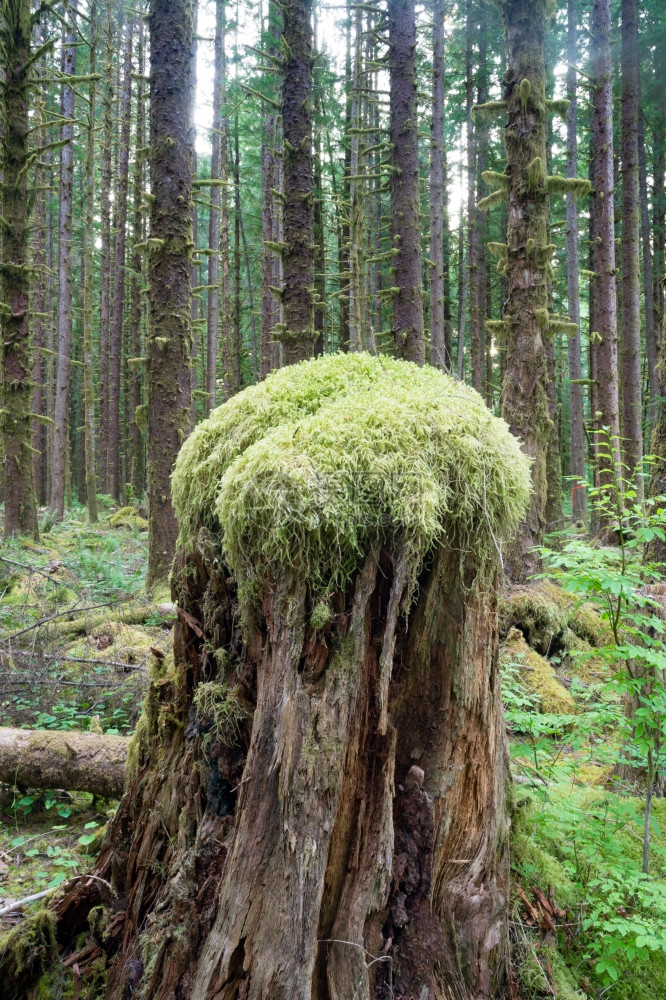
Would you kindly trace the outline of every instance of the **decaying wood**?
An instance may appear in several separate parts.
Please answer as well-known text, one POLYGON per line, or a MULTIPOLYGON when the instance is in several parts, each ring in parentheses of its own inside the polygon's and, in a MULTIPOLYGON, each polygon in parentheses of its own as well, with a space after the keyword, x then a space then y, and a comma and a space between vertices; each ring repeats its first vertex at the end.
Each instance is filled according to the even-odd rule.
POLYGON ((0 781, 13 785, 18 784, 27 788, 44 789, 61 789, 85 791, 107 798, 120 798, 123 793, 128 741, 125 737, 90 733, 49 731, 34 731, 0 727, 0 781))

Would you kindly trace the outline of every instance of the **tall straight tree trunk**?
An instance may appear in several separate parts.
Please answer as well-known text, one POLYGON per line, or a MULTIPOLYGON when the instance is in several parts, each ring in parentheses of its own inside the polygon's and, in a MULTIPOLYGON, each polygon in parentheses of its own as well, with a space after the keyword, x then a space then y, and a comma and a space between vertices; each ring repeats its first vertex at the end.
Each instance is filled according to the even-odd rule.
POLYGON ((477 165, 475 129, 472 114, 474 102, 474 61, 473 42, 474 22, 472 12, 472 0, 466 0, 466 145, 467 167, 468 266, 470 336, 470 349, 473 386, 478 392, 482 392, 481 357, 481 338, 479 308, 479 263, 476 194, 476 183, 477 165))
MULTIPOLYGON (((32 445, 34 449, 34 478, 37 504, 45 504, 48 499, 47 487, 49 452, 49 414, 47 393, 50 364, 50 358, 46 352, 47 331, 50 327, 50 302, 48 294, 48 265, 47 238, 49 221, 47 215, 47 192, 48 170, 45 164, 45 154, 41 155, 35 167, 34 178, 35 198, 32 228, 32 263, 35 270, 30 311, 33 351, 33 379, 34 383, 32 408, 36 418, 33 427, 32 445)), ((35 134, 35 145, 40 146, 47 144, 45 127, 47 84, 44 80, 37 91, 36 112, 40 125, 35 134)), ((42 33, 38 25, 35 30, 35 43, 38 48, 42 40, 42 33)))
POLYGON ((277 140, 277 116, 274 111, 265 116, 262 133, 262 317, 261 340, 261 377, 265 378, 274 367, 274 353, 273 332, 276 322, 276 298, 278 291, 274 285, 274 262, 275 254, 270 245, 274 239, 273 229, 274 223, 276 178, 275 147, 277 140))
MULTIPOLYGON (((571 474, 582 482, 574 484, 572 495, 572 514, 575 521, 585 523, 586 511, 585 466, 585 440, 581 352, 578 232, 578 213, 575 195, 569 192, 566 202, 567 238, 567 281, 569 318, 577 327, 576 332, 568 338, 570 442, 571 454, 571 474)), ((567 97, 570 102, 567 119, 567 177, 576 178, 578 169, 577 142, 577 78, 576 69, 578 54, 577 32, 578 28, 578 0, 568 0, 567 55, 569 66, 567 74, 567 97)))
POLYGON ((643 284, 645 319, 645 334, 649 395, 648 418, 651 427, 656 414, 656 400, 660 394, 657 370, 658 348, 655 326, 654 308, 652 303, 653 293, 653 259, 650 229, 650 216, 649 212, 644 118, 642 109, 639 104, 638 125, 639 155, 639 185, 641 228, 641 237, 643 256, 643 284))
MULTIPOLYGON (((622 181, 622 298, 621 359, 623 415, 622 432, 624 457, 629 477, 641 472, 643 455, 640 296, 640 269, 639 174, 638 140, 639 91, 638 21, 638 0, 622 0, 622 104, 621 127, 622 181)), ((635 488, 640 499, 643 495, 643 478, 638 474, 635 479, 635 488)))
POLYGON ((503 415, 512 431, 522 442, 524 451, 533 461, 532 469, 533 491, 528 514, 509 553, 508 570, 513 580, 523 579, 537 571, 538 558, 533 549, 542 542, 545 526, 547 449, 550 431, 547 385, 548 377, 546 344, 548 319, 546 274, 547 246, 546 137, 544 109, 545 95, 545 46, 546 14, 544 5, 528 0, 505 0, 503 6, 508 56, 505 97, 508 117, 505 139, 507 153, 508 195, 507 267, 508 290, 504 317, 507 369, 503 395, 503 415))
POLYGON ((354 54, 353 58, 351 115, 349 135, 350 156, 349 195, 349 252, 348 256, 349 286, 349 351, 360 351, 364 348, 365 294, 365 233, 366 225, 363 168, 360 156, 364 78, 363 73, 363 10, 357 5, 354 20, 354 54))
MULTIPOLYGON (((594 198, 594 229, 592 234, 594 283, 594 314, 595 326, 590 337, 595 340, 596 426, 598 439, 602 428, 606 428, 613 441, 612 448, 613 461, 619 464, 619 407, 616 275, 614 208, 613 140, 610 0, 597 0, 593 7, 592 38, 592 74, 594 78, 591 169, 594 198)), ((606 446, 598 450, 600 483, 607 486, 611 483, 610 454, 606 446)))
POLYGON ((109 374, 109 490, 116 500, 120 500, 122 485, 120 478, 120 426, 121 366, 123 350, 123 323, 125 307, 125 258, 128 203, 130 126, 131 122, 131 88, 132 44, 134 17, 129 14, 125 28, 124 59, 121 108, 119 114, 120 123, 118 168, 115 206, 116 232, 109 374))
POLYGON ((213 127, 211 135, 211 166, 210 173, 212 184, 210 191, 208 289, 207 343, 206 348, 206 384, 205 412, 207 416, 216 405, 216 387, 219 331, 220 221, 220 188, 219 184, 220 174, 221 134, 221 101, 224 30, 224 0, 216 0, 215 7, 216 16, 215 24, 213 94, 213 127))
POLYGON ((96 0, 92 0, 90 8, 90 52, 89 113, 86 162, 86 188, 84 254, 83 329, 84 395, 84 448, 86 499, 90 524, 98 521, 96 493, 97 489, 95 459, 95 403, 93 357, 93 282, 95 191, 95 121, 96 99, 96 50, 98 38, 98 16, 96 0))
POLYGON ((283 297, 284 319, 280 329, 284 364, 291 364, 313 355, 314 341, 313 310, 314 301, 313 234, 312 93, 312 29, 311 22, 312 0, 286 0, 283 8, 284 69, 282 87, 282 122, 284 155, 283 168, 284 200, 283 219, 284 229, 282 257, 284 284, 283 297))
MULTIPOLYGON (((478 349, 478 360, 480 391, 484 399, 488 400, 488 389, 486 367, 486 335, 485 324, 486 312, 487 286, 486 249, 488 223, 484 213, 476 207, 476 273, 475 278, 477 299, 476 314, 478 349)), ((488 98, 488 84, 487 39, 485 25, 481 24, 479 31, 478 104, 484 104, 488 98)), ((482 119, 476 129, 476 190, 480 189, 482 176, 486 169, 488 157, 488 130, 486 122, 482 119)))
POLYGON ((4 125, 2 133, 2 201, 3 227, 0 263, 2 305, 1 318, 2 344, 2 413, 0 417, 3 439, 5 520, 4 529, 5 537, 27 532, 38 539, 38 528, 34 478, 31 417, 33 397, 29 315, 29 213, 28 209, 29 121, 31 13, 29 0, 2 5, 4 44, 3 55, 2 106, 4 125))
POLYGON ((419 186, 417 95, 416 66, 416 36, 414 0, 388 0, 389 36, 391 176, 390 182, 391 224, 394 246, 396 250, 392 326, 395 356, 423 365, 425 358, 423 320, 419 186))
POLYGON ((236 112, 234 128, 232 167, 234 190, 234 242, 233 265, 233 322, 232 363, 233 393, 239 392, 241 385, 241 360, 242 342, 241 319, 241 216, 239 127, 238 115, 236 112))
POLYGON ((433 0, 433 53, 430 182, 430 253, 431 273, 430 290, 431 364, 446 370, 450 363, 446 348, 445 323, 444 261, 444 249, 443 232, 445 220, 445 203, 446 199, 444 161, 444 75, 445 71, 444 32, 445 0, 433 0))
POLYGON ((141 496, 144 486, 144 448, 142 431, 145 427, 144 410, 140 411, 145 359, 141 356, 142 340, 142 319, 144 311, 144 298, 142 290, 146 259, 141 246, 145 244, 145 214, 143 204, 143 195, 145 187, 145 91, 144 84, 145 62, 144 24, 141 18, 138 23, 137 58, 137 70, 135 156, 133 184, 133 220, 132 227, 134 248, 132 256, 131 308, 130 329, 130 357, 137 359, 133 365, 129 365, 129 393, 130 397, 129 416, 131 426, 130 457, 128 477, 136 496, 141 496))
MULTIPOLYGON (((663 330, 664 300, 663 278, 665 271, 666 217, 666 102, 662 99, 656 99, 653 127, 653 225, 654 253, 654 283, 653 296, 655 329, 663 330)), ((655 92, 661 96, 664 80, 666 76, 666 46, 658 43, 654 48, 654 80, 655 92)))
MULTIPOLYGON (((58 303, 56 376, 52 470, 50 505, 52 511, 60 518, 64 517, 65 497, 65 486, 68 457, 68 443, 72 338, 72 210, 73 188, 73 124, 62 124, 60 132, 62 146, 60 152, 58 267, 58 303)), ((65 76, 74 75, 76 70, 76 33, 68 30, 63 39, 61 72, 65 76)), ((74 119, 75 101, 74 90, 63 82, 61 93, 61 114, 65 120, 74 119)))
POLYGON ((109 490, 109 369, 111 332, 111 280, 112 266, 111 217, 111 197, 112 175, 114 76, 113 69, 114 33, 110 2, 107 6, 107 18, 105 32, 105 51, 102 134, 100 211, 101 219, 101 262, 99 360, 99 390, 100 396, 99 419, 99 441, 98 456, 100 488, 107 494, 109 490))
POLYGON ((170 498, 170 474, 189 423, 191 383, 190 365, 191 343, 191 319, 190 315, 192 230, 191 207, 191 175, 193 152, 191 117, 191 92, 193 15, 192 0, 151 0, 149 11, 151 64, 150 83, 150 177, 152 194, 149 251, 149 285, 150 325, 148 341, 148 444, 149 558, 147 584, 151 589, 166 581, 175 548, 177 525, 170 498))

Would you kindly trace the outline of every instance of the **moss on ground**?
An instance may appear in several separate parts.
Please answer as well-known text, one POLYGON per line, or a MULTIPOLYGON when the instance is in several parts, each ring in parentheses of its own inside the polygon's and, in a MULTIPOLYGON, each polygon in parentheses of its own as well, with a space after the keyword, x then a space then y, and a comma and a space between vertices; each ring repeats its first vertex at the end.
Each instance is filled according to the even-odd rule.
POLYGON ((497 545, 514 530, 525 509, 530 491, 529 463, 503 421, 491 415, 477 392, 435 369, 366 354, 336 354, 282 369, 232 398, 195 429, 178 456, 173 477, 173 499, 181 530, 180 544, 192 548, 201 525, 219 535, 225 558, 241 584, 256 584, 289 571, 308 582, 313 593, 321 596, 345 585, 374 541, 386 541, 405 562, 412 587, 425 559, 436 543, 447 541, 474 554, 479 563, 496 558, 497 545))

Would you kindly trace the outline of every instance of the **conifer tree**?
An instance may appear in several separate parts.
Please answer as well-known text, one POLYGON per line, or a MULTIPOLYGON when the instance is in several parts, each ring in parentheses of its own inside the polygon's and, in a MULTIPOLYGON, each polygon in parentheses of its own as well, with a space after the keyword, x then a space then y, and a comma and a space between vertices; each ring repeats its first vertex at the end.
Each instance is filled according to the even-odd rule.
POLYGON ((284 282, 283 293, 284 319, 279 325, 279 336, 283 346, 283 360, 286 365, 312 356, 314 344, 314 300, 313 231, 312 84, 312 35, 311 16, 312 0, 287 0, 282 7, 284 44, 282 94, 281 100, 284 156, 284 203, 283 216, 284 232, 281 249, 284 282))
POLYGON ((193 140, 191 122, 191 92, 193 15, 192 0, 151 0, 149 17, 151 62, 150 87, 150 150, 151 212, 148 246, 149 262, 148 410, 147 471, 149 511, 150 515, 148 585, 151 589, 166 581, 173 556, 178 527, 170 499, 170 474, 189 424, 191 383, 190 370, 191 340, 191 256, 192 246, 191 179, 193 140))
POLYGON ((395 355, 422 365, 425 359, 423 320, 418 152, 417 91, 415 59, 416 49, 415 0, 388 0, 389 39, 391 175, 391 223, 395 255, 395 264, 392 329, 395 355))
POLYGON ((29 233, 28 170, 35 157, 29 150, 29 109, 32 23, 29 0, 3 0, 0 10, 0 51, 3 63, 2 93, 2 253, 0 263, 0 326, 2 334, 2 410, 0 414, 4 463, 5 537, 23 533, 38 534, 33 461, 31 415, 32 411, 32 369, 30 351, 29 305, 29 233))

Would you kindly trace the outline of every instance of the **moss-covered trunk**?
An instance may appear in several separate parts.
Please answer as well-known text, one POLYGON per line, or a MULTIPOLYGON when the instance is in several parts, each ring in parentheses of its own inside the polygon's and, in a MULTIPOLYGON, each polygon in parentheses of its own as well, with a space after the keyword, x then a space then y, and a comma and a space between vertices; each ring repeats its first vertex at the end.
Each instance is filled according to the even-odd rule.
POLYGON ((151 207, 149 261, 148 412, 147 474, 150 517, 148 583, 150 587, 166 580, 175 549, 177 526, 170 498, 170 475, 189 423, 191 391, 191 321, 190 316, 192 233, 191 196, 192 143, 191 92, 193 14, 191 0, 151 0, 149 17, 151 58, 150 99, 150 151, 151 207))
POLYGON ((23 533, 38 534, 35 492, 31 419, 33 394, 29 320, 29 225, 28 170, 31 160, 28 143, 29 130, 30 58, 31 26, 29 1, 3 5, 3 53, 2 108, 4 121, 2 139, 2 205, 3 219, 1 276, 2 382, 2 407, 0 418, 3 437, 4 465, 5 536, 23 533))
POLYGON ((311 0, 288 0, 282 8, 284 53, 282 90, 283 166, 284 197, 282 258, 283 266, 283 322, 279 326, 279 336, 283 346, 283 362, 289 364, 312 356, 314 347, 314 286, 313 245, 314 239, 312 129, 312 51, 311 0))
POLYGON ((425 358, 423 322, 418 146, 418 121, 416 67, 416 36, 414 0, 388 0, 389 36, 391 178, 390 182, 391 208, 391 228, 395 261, 392 327, 395 355, 422 365, 425 358))
POLYGON ((517 523, 528 496, 528 469, 516 443, 471 390, 433 370, 361 354, 341 354, 275 373, 230 401, 197 428, 181 453, 173 484, 182 542, 172 578, 179 609, 172 657, 151 661, 152 684, 128 756, 129 784, 93 875, 75 885, 54 908, 59 947, 66 947, 89 925, 107 973, 106 998, 325 1000, 443 997, 478 999, 501 996, 507 959, 509 782, 499 686, 496 601, 497 545, 517 523), (95 906, 112 904, 102 921, 95 906))
POLYGON ((503 393, 503 414, 511 429, 522 441, 525 453, 532 459, 533 493, 529 512, 509 556, 508 568, 513 580, 524 579, 536 570, 537 557, 531 550, 543 540, 547 492, 546 465, 550 423, 547 388, 548 375, 545 339, 547 335, 548 313, 546 270, 550 255, 547 238, 545 63, 546 0, 505 0, 503 7, 508 55, 505 96, 508 119, 505 136, 507 154, 508 196, 507 268, 508 292, 504 316, 507 372, 503 393))
POLYGON ((60 519, 64 514, 66 481, 68 474, 69 434, 72 339, 72 220, 73 198, 73 123, 75 108, 75 93, 73 87, 67 84, 66 77, 76 74, 76 32, 68 27, 63 37, 61 67, 63 77, 60 110, 65 123, 60 127, 60 162, 58 236, 58 287, 56 365, 52 467, 50 508, 60 519))

